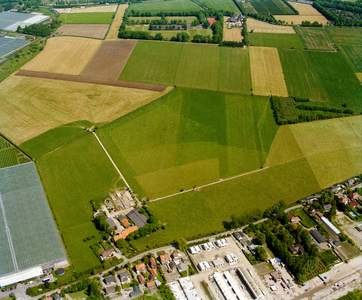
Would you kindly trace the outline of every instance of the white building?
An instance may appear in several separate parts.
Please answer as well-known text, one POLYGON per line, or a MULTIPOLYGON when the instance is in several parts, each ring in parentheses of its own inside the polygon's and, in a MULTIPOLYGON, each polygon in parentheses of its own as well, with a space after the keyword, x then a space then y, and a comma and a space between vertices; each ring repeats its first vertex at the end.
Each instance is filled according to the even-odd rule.
POLYGON ((200 262, 198 265, 199 270, 202 272, 203 272, 211 268, 211 264, 207 261, 202 261, 204 262, 200 262))
POLYGON ((197 245, 198 246, 193 246, 189 248, 189 251, 192 255, 197 254, 202 252, 202 251, 201 247, 197 245))
POLYGON ((228 241, 225 239, 218 239, 220 240, 216 240, 216 242, 215 242, 217 246, 221 248, 222 247, 224 247, 228 245, 228 241))
POLYGON ((322 217, 321 220, 324 224, 330 228, 333 232, 335 234, 338 236, 341 232, 327 219, 324 217, 322 217))
POLYGON ((208 243, 204 243, 202 246, 205 251, 209 252, 215 249, 215 247, 213 243, 211 242, 207 242, 208 243))
POLYGON ((222 274, 224 274, 224 276, 228 282, 232 290, 236 296, 238 300, 248 300, 239 288, 236 282, 229 272, 230 271, 226 271, 222 274))
POLYGON ((259 299, 264 296, 263 295, 260 289, 257 285, 254 280, 250 275, 250 274, 244 265, 239 268, 237 268, 237 270, 240 275, 247 286, 252 293, 254 297, 254 299, 259 299))
POLYGON ((213 263, 214 267, 218 268, 221 267, 225 265, 225 261, 221 258, 216 258, 218 259, 213 260, 213 263))
POLYGON ((178 281, 179 283, 188 300, 201 300, 201 299, 197 293, 197 291, 193 283, 189 277, 179 278, 178 281))
POLYGON ((187 300, 186 296, 183 291, 179 283, 175 281, 168 284, 169 287, 174 296, 175 296, 176 300, 187 300))
POLYGON ((228 255, 227 254, 225 258, 227 262, 231 265, 236 263, 240 261, 240 259, 233 253, 232 253, 228 255))

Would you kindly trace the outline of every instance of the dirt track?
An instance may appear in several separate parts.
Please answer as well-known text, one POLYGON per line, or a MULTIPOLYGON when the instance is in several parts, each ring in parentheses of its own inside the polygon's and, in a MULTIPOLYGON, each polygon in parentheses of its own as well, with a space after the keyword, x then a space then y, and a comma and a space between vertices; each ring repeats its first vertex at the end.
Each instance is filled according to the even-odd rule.
POLYGON ((104 41, 95 54, 92 58, 88 63, 80 75, 82 76, 100 78, 110 79, 117 80, 120 75, 130 56, 137 42, 136 40, 121 40, 117 41, 104 41))
POLYGON ((116 80, 112 80, 97 78, 84 77, 73 75, 69 75, 49 73, 41 72, 21 70, 15 74, 18 76, 22 76, 40 78, 68 81, 95 84, 113 86, 129 88, 137 89, 141 89, 153 91, 160 92, 164 91, 168 86, 142 83, 122 81, 116 80))

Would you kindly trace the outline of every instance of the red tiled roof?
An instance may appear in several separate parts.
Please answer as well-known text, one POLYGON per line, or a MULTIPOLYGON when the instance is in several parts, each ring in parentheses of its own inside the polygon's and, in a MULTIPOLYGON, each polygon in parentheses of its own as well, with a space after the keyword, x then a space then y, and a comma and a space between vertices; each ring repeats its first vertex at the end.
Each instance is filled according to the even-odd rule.
POLYGON ((147 282, 146 286, 147 284, 147 288, 148 287, 154 286, 155 285, 155 281, 149 281, 151 282, 147 282))
POLYGON ((158 275, 156 270, 152 268, 151 271, 150 271, 152 276, 157 276, 158 275))
POLYGON ((146 269, 146 267, 144 263, 142 263, 135 266, 136 271, 146 269))
POLYGON ((319 216, 321 219, 323 216, 323 214, 318 211, 317 210, 316 215, 319 216))
POLYGON ((350 201, 349 204, 354 207, 357 207, 358 205, 359 204, 355 201, 350 201))
POLYGON ((137 226, 132 226, 134 227, 131 227, 118 233, 117 234, 117 235, 113 237, 115 238, 113 238, 115 242, 120 239, 126 239, 127 236, 131 233, 139 229, 138 228, 137 226))
POLYGON ((124 227, 128 227, 131 226, 130 221, 129 223, 128 218, 127 220, 126 218, 121 221, 121 222, 124 227))
POLYGON ((160 255, 160 260, 161 262, 169 260, 171 260, 170 256, 168 255, 170 254, 163 254, 165 255, 160 255))
POLYGON ((144 283, 145 281, 144 277, 141 275, 140 276, 139 274, 138 279, 140 282, 140 283, 144 283))

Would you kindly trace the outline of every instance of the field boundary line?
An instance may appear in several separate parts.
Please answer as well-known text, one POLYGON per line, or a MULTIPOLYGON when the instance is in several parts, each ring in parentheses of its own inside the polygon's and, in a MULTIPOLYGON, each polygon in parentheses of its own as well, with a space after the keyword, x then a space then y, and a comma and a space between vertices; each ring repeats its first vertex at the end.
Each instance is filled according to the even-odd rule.
MULTIPOLYGON (((126 185, 129 190, 133 193, 133 191, 124 177, 111 157, 107 151, 98 137, 95 132, 92 132, 92 133, 96 138, 99 143, 109 159, 120 176, 126 185)), ((138 201, 137 197, 136 198, 138 201)))
POLYGON ((15 271, 18 271, 18 267, 16 258, 12 241, 10 230, 7 223, 7 220, 4 207, 3 204, 1 193, 0 194, 0 208, 1 208, 4 221, 5 229, 7 235, 8 241, 9 246, 13 263, 13 264, 15 271))
POLYGON ((269 168, 270 167, 264 167, 264 168, 256 170, 241 174, 237 175, 224 179, 220 179, 217 181, 200 186, 197 187, 193 189, 184 190, 184 191, 161 197, 151 200, 149 201, 152 202, 164 199, 178 195, 186 193, 193 191, 196 191, 205 187, 211 186, 217 184, 227 181, 231 180, 248 175, 258 172, 263 171, 269 168))

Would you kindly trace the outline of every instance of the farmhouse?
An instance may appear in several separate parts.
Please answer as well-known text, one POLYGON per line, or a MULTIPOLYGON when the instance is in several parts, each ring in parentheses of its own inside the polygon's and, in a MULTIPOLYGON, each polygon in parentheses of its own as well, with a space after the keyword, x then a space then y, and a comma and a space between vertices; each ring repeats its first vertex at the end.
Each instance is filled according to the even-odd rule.
POLYGON ((131 233, 139 229, 138 228, 137 226, 132 226, 134 227, 131 227, 116 234, 113 238, 115 242, 120 239, 126 239, 127 236, 131 233))
POLYGON ((239 16, 233 15, 235 16, 228 18, 226 21, 227 26, 228 24, 228 28, 235 27, 242 27, 243 23, 243 18, 244 18, 242 14, 238 15, 239 16))
POLYGON ((127 217, 139 228, 143 227, 145 226, 147 222, 147 218, 137 210, 134 210, 127 214, 127 217))

